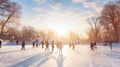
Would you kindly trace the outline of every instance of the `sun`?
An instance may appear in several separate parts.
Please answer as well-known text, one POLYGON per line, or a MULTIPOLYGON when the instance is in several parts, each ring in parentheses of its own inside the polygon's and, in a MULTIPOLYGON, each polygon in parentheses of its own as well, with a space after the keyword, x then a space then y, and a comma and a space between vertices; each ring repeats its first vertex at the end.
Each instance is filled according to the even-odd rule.
POLYGON ((59 36, 63 36, 67 34, 69 30, 69 29, 66 28, 62 26, 57 26, 59 27, 54 28, 55 33, 59 36))
POLYGON ((57 27, 56 32, 58 36, 62 36, 66 34, 66 30, 63 28, 58 28, 57 27))

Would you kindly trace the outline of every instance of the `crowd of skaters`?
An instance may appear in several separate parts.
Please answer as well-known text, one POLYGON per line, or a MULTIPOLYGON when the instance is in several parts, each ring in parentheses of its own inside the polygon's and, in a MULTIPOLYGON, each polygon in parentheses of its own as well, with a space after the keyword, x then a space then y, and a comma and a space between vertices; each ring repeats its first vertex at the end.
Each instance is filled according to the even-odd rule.
MULTIPOLYGON (((35 48, 37 48, 41 45, 42 48, 46 50, 44 51, 49 51, 49 47, 51 44, 52 50, 53 52, 55 47, 56 46, 59 50, 59 52, 63 52, 62 51, 63 44, 62 41, 53 41, 49 42, 49 40, 44 40, 40 42, 39 41, 37 38, 36 41, 35 39, 32 43, 32 47, 35 48)), ((91 41, 90 46, 91 51, 95 51, 97 48, 96 42, 92 42, 91 41)), ((75 49, 76 42, 69 42, 69 47, 73 49, 75 49)), ((25 50, 25 45, 26 45, 25 41, 22 41, 21 44, 21 50, 25 50)), ((107 46, 105 45, 109 44, 111 51, 112 49, 112 42, 107 42, 109 43, 105 43, 104 46, 107 46)), ((1 38, 0 40, 0 47, 1 49, 2 45, 3 40, 1 38)), ((18 39, 17 41, 16 39, 16 45, 20 44, 19 43, 18 39)))
MULTIPOLYGON (((51 41, 51 42, 50 44, 48 40, 45 40, 41 41, 41 42, 40 44, 38 40, 36 40, 32 42, 33 48, 37 47, 38 48, 41 44, 42 48, 45 48, 45 51, 49 51, 49 47, 51 44, 52 50, 53 52, 54 50, 55 44, 59 50, 59 52, 62 52, 63 43, 60 41, 56 41, 56 44, 55 41, 51 41)), ((97 49, 97 45, 96 42, 92 42, 91 41, 90 46, 91 51, 95 51, 97 49)), ((70 42, 69 45, 70 48, 75 49, 75 47, 76 43, 74 42, 70 42)), ((22 48, 20 48, 25 50, 25 42, 23 40, 22 44, 22 48)), ((112 50, 112 42, 109 42, 110 49, 112 50)))
MULTIPOLYGON (((94 53, 97 48, 97 46, 96 42, 92 42, 91 41, 90 46, 91 51, 94 51, 94 53)), ((106 42, 102 45, 106 46, 109 45, 111 50, 112 50, 112 42, 110 41, 108 42, 106 42)))
POLYGON ((45 48, 45 51, 49 51, 49 46, 51 46, 52 50, 53 52, 55 47, 56 46, 62 53, 62 46, 63 46, 62 42, 58 41, 53 41, 49 42, 49 40, 44 40, 40 42, 37 40, 36 40, 32 42, 32 46, 33 48, 37 48, 41 46, 44 50, 45 48))

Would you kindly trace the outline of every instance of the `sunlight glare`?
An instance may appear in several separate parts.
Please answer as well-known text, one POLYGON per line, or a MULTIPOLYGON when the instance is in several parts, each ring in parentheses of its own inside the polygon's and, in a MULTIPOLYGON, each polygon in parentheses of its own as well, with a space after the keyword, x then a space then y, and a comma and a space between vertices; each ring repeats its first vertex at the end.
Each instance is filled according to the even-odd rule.
POLYGON ((57 27, 53 29, 56 33, 58 36, 63 36, 68 33, 69 29, 66 28, 62 26, 58 26, 60 27, 57 27))

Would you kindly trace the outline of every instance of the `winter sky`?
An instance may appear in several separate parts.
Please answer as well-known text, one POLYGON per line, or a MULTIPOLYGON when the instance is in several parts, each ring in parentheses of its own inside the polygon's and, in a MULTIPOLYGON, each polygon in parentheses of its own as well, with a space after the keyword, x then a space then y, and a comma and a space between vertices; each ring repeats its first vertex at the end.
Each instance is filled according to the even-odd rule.
POLYGON ((30 25, 38 29, 51 29, 55 30, 57 28, 62 28, 64 30, 68 30, 66 31, 73 30, 77 31, 79 30, 84 32, 84 31, 88 29, 88 26, 86 22, 87 22, 87 19, 93 16, 95 16, 99 15, 100 12, 104 4, 105 4, 110 1, 115 1, 113 0, 11 0, 14 1, 18 3, 22 6, 22 10, 21 23, 24 25, 30 25))

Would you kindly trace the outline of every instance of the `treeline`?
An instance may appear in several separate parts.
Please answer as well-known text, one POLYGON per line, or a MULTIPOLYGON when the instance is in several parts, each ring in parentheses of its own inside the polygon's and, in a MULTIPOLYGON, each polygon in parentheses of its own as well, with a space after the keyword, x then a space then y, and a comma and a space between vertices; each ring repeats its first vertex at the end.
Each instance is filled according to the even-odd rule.
POLYGON ((27 41, 29 41, 34 40, 38 38, 38 39, 41 38, 44 40, 51 40, 51 39, 56 41, 60 40, 69 41, 76 41, 81 40, 81 36, 76 33, 72 31, 67 34, 68 35, 62 36, 58 36, 57 33, 52 30, 37 30, 34 28, 30 26, 25 26, 22 28, 16 28, 14 27, 9 29, 8 33, 4 36, 4 40, 5 39, 13 41, 12 40, 24 41, 22 40, 27 41))
POLYGON ((107 5, 106 3, 102 9, 102 11, 101 11, 99 16, 90 18, 88 22, 90 26, 89 31, 87 32, 89 36, 89 40, 91 41, 102 42, 109 42, 107 41, 115 42, 119 42, 120 40, 120 34, 119 36, 120 32, 120 0, 118 0, 114 2, 108 2, 107 5))

